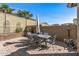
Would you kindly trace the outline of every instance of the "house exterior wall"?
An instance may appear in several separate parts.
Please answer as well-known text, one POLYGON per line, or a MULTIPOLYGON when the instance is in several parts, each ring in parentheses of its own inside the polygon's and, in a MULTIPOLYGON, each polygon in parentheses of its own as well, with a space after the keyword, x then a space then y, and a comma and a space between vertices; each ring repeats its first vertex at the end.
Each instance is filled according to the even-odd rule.
POLYGON ((73 22, 76 26, 77 24, 77 18, 75 18, 74 20, 73 18, 73 22))
MULTIPOLYGON (((18 22, 19 23, 21 28, 24 30, 27 25, 29 26, 33 26, 36 25, 36 21, 35 20, 27 19, 21 17, 15 16, 17 15, 6 14, 6 21, 8 21, 9 25, 8 23, 8 27, 7 25, 6 23, 6 27, 10 28, 9 29, 11 34, 12 33, 16 31, 15 30, 17 27, 18 22), (26 23, 27 23, 27 24, 26 25, 26 23)), ((1 12, 0 13, 0 33, 4 33, 4 27, 5 15, 4 17, 5 14, 1 12)))
POLYGON ((79 2, 77 5, 77 53, 79 53, 79 2))

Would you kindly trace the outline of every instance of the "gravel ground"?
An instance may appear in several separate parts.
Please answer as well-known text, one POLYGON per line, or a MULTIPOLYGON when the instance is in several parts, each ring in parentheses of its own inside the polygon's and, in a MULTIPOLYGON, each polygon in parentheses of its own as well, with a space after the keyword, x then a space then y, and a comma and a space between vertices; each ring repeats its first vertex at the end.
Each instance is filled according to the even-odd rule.
MULTIPOLYGON (((25 37, 18 37, 20 38, 16 38, 4 41, 0 41, 0 56, 20 56, 33 55, 49 55, 47 54, 52 55, 53 55, 57 54, 55 55, 60 54, 58 55, 62 54, 63 55, 64 54, 68 55, 70 53, 72 53, 72 54, 76 52, 74 51, 70 51, 66 48, 64 48, 65 46, 65 44, 61 42, 57 42, 57 44, 55 45, 48 44, 48 48, 44 49, 41 49, 41 51, 39 47, 35 49, 31 49, 29 48, 30 44, 26 44, 28 43, 28 39, 25 37), (59 44, 59 45, 58 46, 58 44, 59 44), (67 53, 68 53, 68 54, 67 54, 67 53)), ((75 53, 74 55, 76 55, 75 53)))
POLYGON ((15 47, 16 44, 11 44, 7 45, 6 43, 9 42, 20 42, 18 41, 22 39, 26 39, 28 38, 20 37, 21 38, 16 38, 4 41, 0 41, 0 56, 8 55, 9 54, 21 48, 17 47, 19 48, 15 47))

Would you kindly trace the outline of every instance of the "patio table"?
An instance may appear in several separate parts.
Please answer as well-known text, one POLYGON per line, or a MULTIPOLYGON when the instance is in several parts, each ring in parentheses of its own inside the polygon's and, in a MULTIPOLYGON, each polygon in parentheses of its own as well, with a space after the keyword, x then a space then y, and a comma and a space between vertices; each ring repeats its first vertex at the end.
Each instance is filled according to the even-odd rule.
POLYGON ((50 35, 40 34, 32 34, 32 36, 39 36, 37 37, 47 39, 51 37, 50 35))
POLYGON ((44 41, 46 46, 47 46, 47 40, 52 36, 44 34, 39 34, 33 33, 32 36, 38 36, 36 37, 41 38, 39 39, 44 41))
POLYGON ((44 41, 46 46, 47 46, 47 40, 52 36, 43 34, 39 34, 37 35, 40 39, 41 37, 44 41))
POLYGON ((30 35, 34 36, 37 36, 39 34, 34 33, 30 35))
POLYGON ((47 39, 51 37, 50 35, 40 34, 36 35, 41 38, 47 39))

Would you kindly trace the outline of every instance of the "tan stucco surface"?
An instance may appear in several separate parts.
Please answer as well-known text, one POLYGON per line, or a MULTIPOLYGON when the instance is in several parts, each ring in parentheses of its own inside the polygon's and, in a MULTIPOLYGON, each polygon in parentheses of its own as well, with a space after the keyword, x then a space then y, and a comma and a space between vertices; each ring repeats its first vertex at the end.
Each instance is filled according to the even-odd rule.
MULTIPOLYGON (((16 24, 19 23, 21 24, 21 28, 24 30, 27 25, 30 26, 36 25, 36 21, 35 20, 27 19, 21 17, 15 16, 17 15, 6 14, 6 22, 8 19, 8 21, 10 25, 10 32, 15 32, 16 26, 17 28, 16 24)), ((3 26, 5 19, 5 15, 4 17, 5 14, 1 12, 0 13, 0 33, 3 33, 4 31, 3 26)))

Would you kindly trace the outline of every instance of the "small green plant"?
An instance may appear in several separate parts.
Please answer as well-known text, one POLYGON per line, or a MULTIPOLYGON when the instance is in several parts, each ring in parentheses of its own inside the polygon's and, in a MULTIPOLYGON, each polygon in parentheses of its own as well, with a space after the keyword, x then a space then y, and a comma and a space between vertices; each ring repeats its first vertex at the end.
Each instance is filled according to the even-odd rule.
POLYGON ((22 28, 16 28, 15 32, 17 33, 22 32, 22 28))
POLYGON ((28 26, 30 27, 26 27, 23 32, 25 33, 30 32, 34 33, 36 28, 34 27, 28 26))
POLYGON ((30 27, 26 27, 24 30, 24 32, 30 32, 31 28, 30 27))

